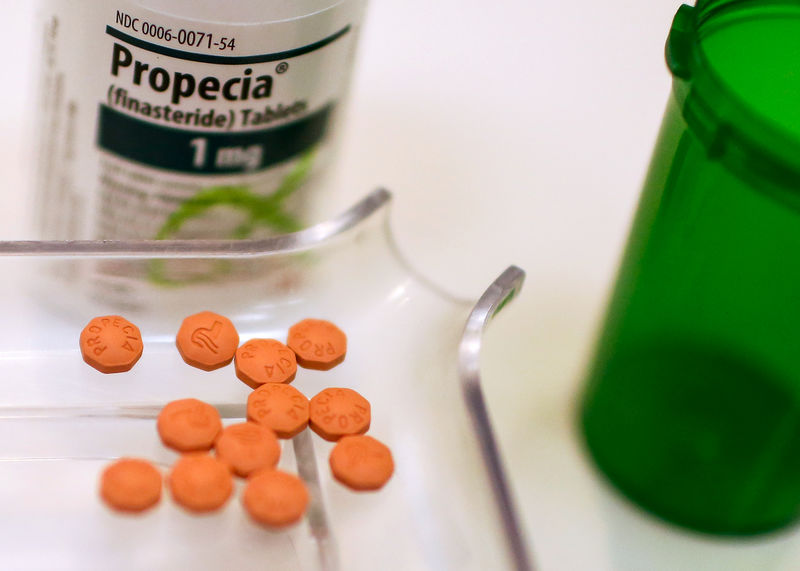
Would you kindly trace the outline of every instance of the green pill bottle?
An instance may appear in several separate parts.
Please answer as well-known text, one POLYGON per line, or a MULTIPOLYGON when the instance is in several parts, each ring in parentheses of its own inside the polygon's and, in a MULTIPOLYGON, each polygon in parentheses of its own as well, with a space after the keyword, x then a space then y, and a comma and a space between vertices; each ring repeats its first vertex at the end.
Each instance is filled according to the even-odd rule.
POLYGON ((580 403, 580 420, 588 451, 607 478, 626 496, 655 515, 686 527, 710 533, 740 535, 766 532, 794 522, 800 514, 800 0, 698 0, 697 5, 680 7, 667 40, 667 62, 673 77, 673 88, 629 240, 580 403))

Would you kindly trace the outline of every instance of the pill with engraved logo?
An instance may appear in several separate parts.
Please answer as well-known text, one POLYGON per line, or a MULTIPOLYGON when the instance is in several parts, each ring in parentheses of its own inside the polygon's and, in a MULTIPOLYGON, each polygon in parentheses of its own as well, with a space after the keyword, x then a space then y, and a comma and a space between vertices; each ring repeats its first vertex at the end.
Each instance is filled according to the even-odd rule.
POLYGON ((348 435, 363 434, 369 429, 371 416, 370 403, 356 391, 346 388, 327 388, 316 395, 310 400, 309 409, 309 426, 319 435, 326 440, 335 441, 344 436, 348 435))
POLYGON ((142 355, 143 345, 140 331, 136 326, 121 316, 114 315, 93 318, 81 332, 79 342, 82 355, 85 362, 102 373, 118 373, 130 370, 142 355))
POLYGON ((294 380, 297 369, 297 362, 294 353, 285 345, 279 341, 272 339, 254 339, 245 343, 237 349, 235 356, 235 368, 237 377, 249 386, 254 389, 266 383, 288 383, 294 380))
POLYGON ((329 461, 332 473, 339 482, 356 491, 362 491, 377 490, 384 486, 391 477, 394 470, 394 462, 389 448, 379 441, 369 436, 363 435, 343 436, 337 443, 330 454, 329 461))
POLYGON ((214 370, 227 365, 232 361, 239 343, 239 336, 233 324, 228 318, 210 311, 204 311, 188 317, 184 319, 176 337, 176 344, 179 352, 186 364, 208 371, 214 370))
POLYGON ((328 321, 316 319, 305 319, 290 327, 288 336, 287 345, 296 355, 298 364, 304 368, 320 370, 329 370, 344 361, 347 349, 347 337, 336 325, 328 321))
POLYGON ((222 429, 221 418, 216 408, 202 401, 192 398, 171 401, 160 412, 157 419, 157 430, 162 441, 166 446, 182 452, 210 450, 222 429))
POLYGON ((257 470, 265 468, 275 468, 282 452, 277 437, 269 428, 250 422, 231 424, 224 429, 216 440, 215 447, 217 458, 228 464, 236 475, 246 477, 257 470))
POLYGON ((267 427, 274 431, 279 438, 289 439, 293 437, 305 429, 308 423, 309 415, 309 401, 302 393, 291 385, 271 383, 267 383, 250 393, 247 402, 247 419, 267 427))

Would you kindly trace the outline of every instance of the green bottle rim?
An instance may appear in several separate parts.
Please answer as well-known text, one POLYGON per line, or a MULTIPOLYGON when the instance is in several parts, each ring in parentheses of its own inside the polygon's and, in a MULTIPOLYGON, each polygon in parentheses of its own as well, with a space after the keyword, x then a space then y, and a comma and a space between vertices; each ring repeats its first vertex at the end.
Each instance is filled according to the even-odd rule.
MULTIPOLYGON (((735 26, 745 18, 774 17, 776 10, 793 10, 800 14, 800 0, 698 0, 696 6, 684 5, 679 8, 672 23, 665 50, 667 64, 673 76, 673 94, 689 127, 705 147, 711 159, 718 160, 742 176, 766 179, 794 195, 792 202, 800 201, 800 136, 760 113, 716 71, 702 45, 702 40, 721 26, 735 26)), ((797 31, 800 37, 800 19, 797 31)))

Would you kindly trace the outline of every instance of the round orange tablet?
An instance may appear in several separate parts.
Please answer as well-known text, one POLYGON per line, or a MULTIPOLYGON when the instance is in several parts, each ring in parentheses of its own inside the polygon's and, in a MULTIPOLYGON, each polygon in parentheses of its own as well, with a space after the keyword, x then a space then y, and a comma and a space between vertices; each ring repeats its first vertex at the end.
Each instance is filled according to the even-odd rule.
POLYGON ((259 469, 268 468, 273 468, 277 465, 281 452, 280 445, 276 436, 270 429, 252 422, 246 422, 231 425, 225 428, 217 439, 215 446, 217 458, 228 464, 236 475, 245 477, 259 469))
POLYGON ((258 472, 249 478, 243 494, 243 505, 252 519, 261 524, 271 527, 284 527, 297 522, 303 517, 309 502, 309 493, 304 483, 297 476, 278 470, 264 470, 258 472))
POLYGON ((314 319, 305 319, 289 328, 287 344, 296 355, 298 364, 304 368, 320 370, 328 370, 339 364, 344 360, 347 348, 347 342, 346 335, 335 325, 329 321, 314 319))
POLYGON ((226 503, 233 491, 233 479, 228 465, 223 462, 204 453, 193 453, 182 456, 173 467, 168 477, 168 484, 172 495, 176 502, 187 509, 198 512, 206 512, 218 509, 226 503))
POLYGON ((239 336, 232 322, 224 316, 208 311, 204 311, 188 317, 184 319, 176 337, 176 344, 179 352, 186 363, 192 366, 208 371, 214 370, 229 364, 233 359, 239 343, 239 336))
POLYGON ((389 448, 369 435, 343 436, 334 447, 329 457, 329 461, 333 475, 338 481, 354 490, 363 491, 380 489, 392 476, 394 469, 394 462, 389 448))
POLYGON ((370 423, 370 405, 368 401, 354 390, 345 388, 326 388, 311 399, 309 406, 309 426, 324 439, 334 442, 343 436, 349 435, 362 434, 368 430, 370 423))
POLYGON ((245 343, 236 351, 235 360, 236 376, 254 389, 266 383, 288 383, 295 379, 297 368, 295 354, 281 342, 273 339, 254 339, 245 343))
POLYGON ((222 429, 221 419, 217 410, 212 406, 197 399, 190 398, 170 402, 161 411, 157 419, 157 429, 163 443, 167 446, 181 452, 209 450, 222 429))
POLYGON ((119 511, 132 512, 138 512, 143 511, 157 504, 161 497, 162 483, 162 476, 158 469, 150 463, 144 460, 129 458, 122 458, 107 467, 101 475, 100 490, 101 498, 111 507, 119 511))
POLYGON ((130 370, 142 355, 143 345, 140 331, 136 326, 121 316, 111 315, 98 317, 91 320, 81 332, 79 344, 84 361, 102 373, 117 373, 130 370))
POLYGON ((274 431, 279 438, 291 438, 304 430, 308 423, 309 417, 309 401, 303 394, 291 385, 268 383, 258 388, 249 395, 247 402, 247 419, 267 427, 274 431))

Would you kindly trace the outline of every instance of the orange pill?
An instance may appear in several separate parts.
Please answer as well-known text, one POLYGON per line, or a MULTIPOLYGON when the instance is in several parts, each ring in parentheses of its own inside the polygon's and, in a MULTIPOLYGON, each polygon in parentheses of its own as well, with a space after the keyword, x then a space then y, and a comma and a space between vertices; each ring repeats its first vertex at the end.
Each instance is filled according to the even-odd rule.
POLYGON ((101 476, 100 489, 101 498, 112 508, 120 511, 131 512, 140 512, 152 507, 160 501, 162 486, 162 476, 158 469, 147 461, 131 458, 123 458, 113 463, 104 470, 101 476))
POLYGON ((245 343, 236 351, 235 360, 236 376, 252 388, 257 388, 266 383, 288 383, 295 379, 297 368, 296 356, 285 344, 273 339, 254 339, 245 343))
POLYGON ((363 491, 380 489, 392 476, 394 469, 394 462, 389 448, 379 441, 369 436, 358 435, 342 437, 333 448, 329 458, 330 467, 334 476, 338 481, 354 490, 363 491))
POLYGON ((326 388, 311 399, 309 406, 309 426, 324 439, 334 442, 343 436, 349 435, 362 434, 368 430, 370 423, 370 404, 366 399, 354 390, 345 388, 326 388))
POLYGON ((221 461, 205 453, 191 453, 181 457, 173 467, 168 477, 168 483, 172 496, 177 503, 191 511, 200 512, 212 511, 220 508, 227 502, 233 491, 233 479, 228 465, 221 461))
POLYGON ((276 436, 270 429, 252 422, 246 422, 231 425, 225 428, 217 439, 215 446, 217 458, 229 465, 236 475, 245 477, 259 469, 268 468, 273 468, 277 465, 281 452, 280 445, 276 436))
POLYGON ((336 325, 328 321, 315 319, 305 319, 289 328, 287 344, 296 355, 298 364, 304 368, 320 370, 328 370, 344 361, 347 348, 347 337, 336 325))
POLYGON ((309 401, 303 394, 291 385, 268 383, 258 388, 249 395, 247 402, 247 419, 267 427, 276 433, 279 438, 291 438, 304 430, 308 423, 309 415, 309 401))
POLYGON ((297 476, 278 470, 264 470, 258 472, 249 478, 243 494, 243 505, 252 519, 261 524, 271 527, 284 527, 297 522, 303 517, 309 502, 309 493, 304 483, 297 476))
POLYGON ((84 361, 102 373, 117 373, 130 370, 142 355, 143 345, 140 331, 136 326, 121 316, 111 315, 98 317, 91 320, 81 332, 79 344, 84 361))
POLYGON ((188 317, 184 319, 176 337, 176 344, 179 352, 186 363, 192 366, 208 371, 214 370, 229 364, 233 359, 239 343, 239 336, 232 322, 224 316, 208 311, 204 311, 188 317))
POLYGON ((161 411, 157 419, 157 429, 162 441, 166 446, 181 452, 210 450, 222 429, 221 419, 217 410, 212 406, 197 399, 190 398, 170 402, 161 411))

